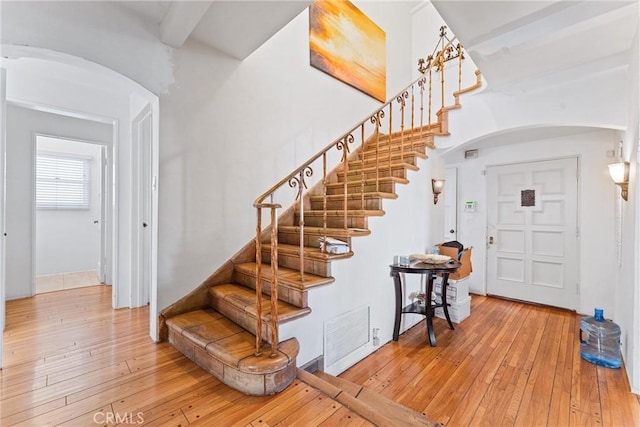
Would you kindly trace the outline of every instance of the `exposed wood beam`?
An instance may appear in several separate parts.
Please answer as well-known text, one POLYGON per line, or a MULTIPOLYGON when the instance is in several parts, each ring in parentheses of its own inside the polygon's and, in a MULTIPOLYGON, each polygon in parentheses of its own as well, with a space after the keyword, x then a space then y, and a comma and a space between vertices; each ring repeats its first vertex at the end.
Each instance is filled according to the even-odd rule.
POLYGON ((161 38, 162 42, 176 48, 181 47, 200 21, 211 5, 212 1, 173 1, 166 15, 163 19, 160 25, 161 29, 161 38))

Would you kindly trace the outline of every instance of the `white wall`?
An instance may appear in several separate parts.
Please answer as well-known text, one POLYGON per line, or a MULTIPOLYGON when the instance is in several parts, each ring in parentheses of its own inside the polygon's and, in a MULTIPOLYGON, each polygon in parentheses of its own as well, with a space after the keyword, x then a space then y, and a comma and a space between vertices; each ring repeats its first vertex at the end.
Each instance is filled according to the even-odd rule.
POLYGON ((623 346, 622 352, 632 389, 635 393, 640 394, 640 260, 638 256, 640 252, 640 209, 638 208, 640 199, 640 186, 638 185, 640 174, 638 145, 640 141, 640 91, 638 77, 640 73, 640 56, 639 37, 636 31, 631 51, 630 66, 627 77, 628 110, 627 121, 627 129, 622 140, 622 160, 630 161, 631 165, 629 197, 627 202, 621 202, 620 207, 621 222, 620 227, 622 260, 615 272, 616 285, 615 289, 616 315, 615 319, 621 326, 623 346))
POLYGON ((6 294, 7 299, 19 298, 32 295, 33 253, 32 245, 34 240, 32 223, 34 212, 33 208, 35 135, 38 133, 110 144, 112 136, 112 126, 100 123, 87 121, 9 105, 7 109, 6 168, 6 294))
POLYGON ((72 210, 44 209, 36 209, 35 264, 36 276, 83 271, 97 271, 100 254, 100 223, 93 223, 101 220, 101 145, 83 142, 63 140, 41 136, 37 140, 37 150, 74 156, 81 156, 89 159, 90 169, 90 209, 72 210))
MULTIPOLYGON (((160 196, 159 307, 168 306, 202 281, 255 235, 255 212, 251 204, 262 193, 381 105, 375 100, 309 65, 308 14, 306 10, 241 63, 197 42, 189 41, 174 55, 176 84, 161 99, 162 112, 160 165, 162 188, 160 196)), ((357 6, 387 32, 387 45, 395 47, 387 49, 387 94, 394 94, 410 82, 410 54, 409 3, 365 2, 357 6)), ((292 203, 295 194, 293 190, 283 202, 286 207, 292 203)))

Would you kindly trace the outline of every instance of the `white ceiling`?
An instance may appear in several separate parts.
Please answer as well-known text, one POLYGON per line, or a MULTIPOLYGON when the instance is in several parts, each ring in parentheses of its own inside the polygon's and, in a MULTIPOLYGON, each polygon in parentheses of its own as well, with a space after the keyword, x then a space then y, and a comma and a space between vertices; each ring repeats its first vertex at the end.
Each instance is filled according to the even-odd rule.
POLYGON ((627 65, 629 61, 629 51, 633 37, 638 27, 638 0, 614 1, 608 0, 564 1, 460 1, 434 0, 433 4, 453 33, 457 36, 476 65, 482 72, 490 88, 505 92, 521 92, 560 84, 588 73, 599 72, 627 65))
POLYGON ((237 59, 243 60, 306 8, 312 0, 272 0, 266 1, 256 0, 172 1, 128 1, 116 0, 115 4, 130 11, 144 21, 152 25, 158 26, 160 37, 164 43, 177 48, 181 47, 189 37, 221 51, 237 59))
MULTIPOLYGON (((607 0, 565 1, 467 1, 433 0, 434 6, 482 73, 487 83, 487 89, 508 94, 516 94, 551 88, 597 73, 602 73, 623 67, 628 67, 631 56, 630 50, 633 38, 638 29, 639 11, 637 0, 617 1, 607 0)), ((511 144, 515 141, 526 141, 555 138, 592 131, 593 128, 581 126, 545 126, 539 128, 514 130, 484 137, 464 146, 452 149, 447 155, 455 155, 460 150, 511 144)))
MULTIPOLYGON (((638 26, 638 0, 527 1, 442 0, 434 0, 433 4, 451 30, 458 38, 484 76, 491 89, 506 92, 520 92, 562 83, 584 74, 603 71, 626 65, 633 36, 638 26)), ((127 1, 117 0, 113 2, 130 11, 151 25, 158 26, 160 37, 166 44, 179 48, 190 37, 239 59, 244 59, 310 4, 312 0, 285 0, 127 1)))
MULTIPOLYGON (((434 6, 483 74, 489 89, 507 93, 521 93, 563 84, 591 73, 597 73, 628 66, 632 39, 638 28, 639 13, 638 0, 588 0, 576 1, 510 0, 487 1, 481 0, 433 0, 434 6)), ((189 38, 197 40, 240 60, 244 59, 310 4, 312 0, 288 0, 128 1, 116 0, 115 3, 133 13, 149 24, 158 26, 161 41, 178 48, 189 38)), ((539 129, 534 133, 539 137, 585 132, 585 128, 568 127, 539 129)), ((514 135, 503 135, 504 139, 513 140, 514 135)))

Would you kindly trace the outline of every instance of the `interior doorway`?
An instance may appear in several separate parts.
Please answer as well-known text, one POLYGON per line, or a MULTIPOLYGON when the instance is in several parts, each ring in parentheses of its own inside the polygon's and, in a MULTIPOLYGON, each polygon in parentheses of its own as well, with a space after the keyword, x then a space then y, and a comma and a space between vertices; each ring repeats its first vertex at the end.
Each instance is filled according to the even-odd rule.
POLYGON ((106 225, 104 216, 105 190, 111 187, 104 180, 104 145, 55 136, 36 135, 36 146, 34 162, 36 174, 34 194, 35 215, 34 270, 35 294, 97 285, 106 281, 105 272, 108 254, 103 252, 106 225))

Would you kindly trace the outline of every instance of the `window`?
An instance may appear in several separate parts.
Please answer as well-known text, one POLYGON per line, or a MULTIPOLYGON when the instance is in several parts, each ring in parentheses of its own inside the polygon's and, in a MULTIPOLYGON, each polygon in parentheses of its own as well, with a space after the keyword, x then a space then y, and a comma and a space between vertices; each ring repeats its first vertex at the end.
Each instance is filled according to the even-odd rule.
POLYGON ((36 209, 90 209, 90 158, 73 156, 63 153, 38 152, 36 163, 36 209))

